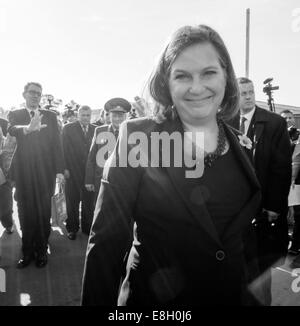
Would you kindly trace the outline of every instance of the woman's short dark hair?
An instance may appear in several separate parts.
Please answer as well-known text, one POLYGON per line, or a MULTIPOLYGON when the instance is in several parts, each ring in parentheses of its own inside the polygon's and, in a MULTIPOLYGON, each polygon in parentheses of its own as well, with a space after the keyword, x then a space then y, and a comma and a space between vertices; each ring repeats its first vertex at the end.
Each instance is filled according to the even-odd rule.
POLYGON ((200 43, 208 43, 212 45, 218 53, 221 66, 224 70, 226 78, 226 85, 224 97, 221 105, 221 109, 218 115, 225 120, 229 120, 237 114, 239 101, 239 92, 235 74, 229 53, 223 41, 217 32, 211 28, 205 25, 199 25, 197 26, 185 26, 180 28, 174 33, 165 49, 160 57, 159 61, 149 81, 149 93, 157 105, 162 105, 164 108, 164 115, 167 119, 170 115, 171 110, 173 104, 169 88, 169 78, 172 65, 181 52, 189 46, 200 43))

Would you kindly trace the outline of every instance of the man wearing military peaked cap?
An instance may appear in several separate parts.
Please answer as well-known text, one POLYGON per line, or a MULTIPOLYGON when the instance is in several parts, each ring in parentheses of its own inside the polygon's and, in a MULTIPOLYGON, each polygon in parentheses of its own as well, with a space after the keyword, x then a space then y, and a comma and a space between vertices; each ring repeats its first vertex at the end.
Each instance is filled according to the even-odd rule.
MULTIPOLYGON (((127 114, 131 109, 131 105, 126 99, 120 98, 113 98, 106 102, 104 106, 104 110, 108 113, 111 123, 108 125, 104 125, 96 128, 95 131, 93 140, 90 149, 86 165, 85 184, 86 189, 89 191, 95 192, 95 199, 97 199, 97 195, 99 190, 102 176, 103 168, 98 166, 96 160, 97 154, 99 150, 107 144, 107 132, 114 134, 116 140, 118 138, 119 128, 120 124, 127 119, 127 114)), ((105 160, 107 160, 111 152, 105 153, 105 160)))
POLYGON ((120 98, 113 98, 106 102, 104 107, 105 111, 110 112, 121 112, 128 113, 131 109, 131 105, 126 99, 120 98))

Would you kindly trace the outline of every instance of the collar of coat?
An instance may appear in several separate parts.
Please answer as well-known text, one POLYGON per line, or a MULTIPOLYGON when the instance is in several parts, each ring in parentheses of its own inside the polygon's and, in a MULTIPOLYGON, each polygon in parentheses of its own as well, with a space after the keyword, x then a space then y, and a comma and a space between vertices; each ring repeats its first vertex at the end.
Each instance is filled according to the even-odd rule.
MULTIPOLYGON (((242 230, 249 225, 257 212, 261 199, 260 186, 253 167, 244 149, 240 144, 238 136, 242 133, 224 123, 224 129, 231 149, 249 181, 252 192, 251 198, 235 219, 231 223, 228 229, 226 236, 231 236, 240 230, 242 230)), ((222 243, 218 234, 217 233, 215 226, 205 205, 199 205, 192 203, 187 196, 187 192, 183 186, 182 180, 185 178, 185 173, 184 169, 180 169, 171 166, 166 168, 168 174, 172 181, 175 188, 193 217, 195 221, 201 225, 220 247, 222 247, 222 243)), ((170 133, 177 131, 181 132, 183 136, 183 128, 179 119, 176 121, 165 121, 161 127, 161 129, 170 133)))

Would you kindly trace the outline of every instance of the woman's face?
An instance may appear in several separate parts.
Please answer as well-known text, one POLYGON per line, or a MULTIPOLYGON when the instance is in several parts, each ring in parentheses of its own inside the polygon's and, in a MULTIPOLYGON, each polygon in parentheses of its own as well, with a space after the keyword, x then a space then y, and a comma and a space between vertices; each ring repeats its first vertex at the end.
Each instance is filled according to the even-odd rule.
POLYGON ((218 53, 212 45, 208 43, 200 43, 188 47, 183 50, 174 62, 171 68, 169 80, 169 87, 171 96, 179 116, 183 122, 189 123, 195 125, 197 122, 202 123, 216 118, 216 115, 224 97, 226 82, 226 77, 224 69, 220 65, 218 53))

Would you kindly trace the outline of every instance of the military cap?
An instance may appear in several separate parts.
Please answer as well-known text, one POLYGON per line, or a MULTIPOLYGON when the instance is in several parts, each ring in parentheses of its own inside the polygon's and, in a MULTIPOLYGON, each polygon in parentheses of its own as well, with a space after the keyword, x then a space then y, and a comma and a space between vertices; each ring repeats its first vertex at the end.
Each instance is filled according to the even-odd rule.
POLYGON ((104 110, 107 112, 121 112, 128 113, 131 109, 131 105, 126 99, 120 98, 113 98, 106 102, 104 106, 104 110))

